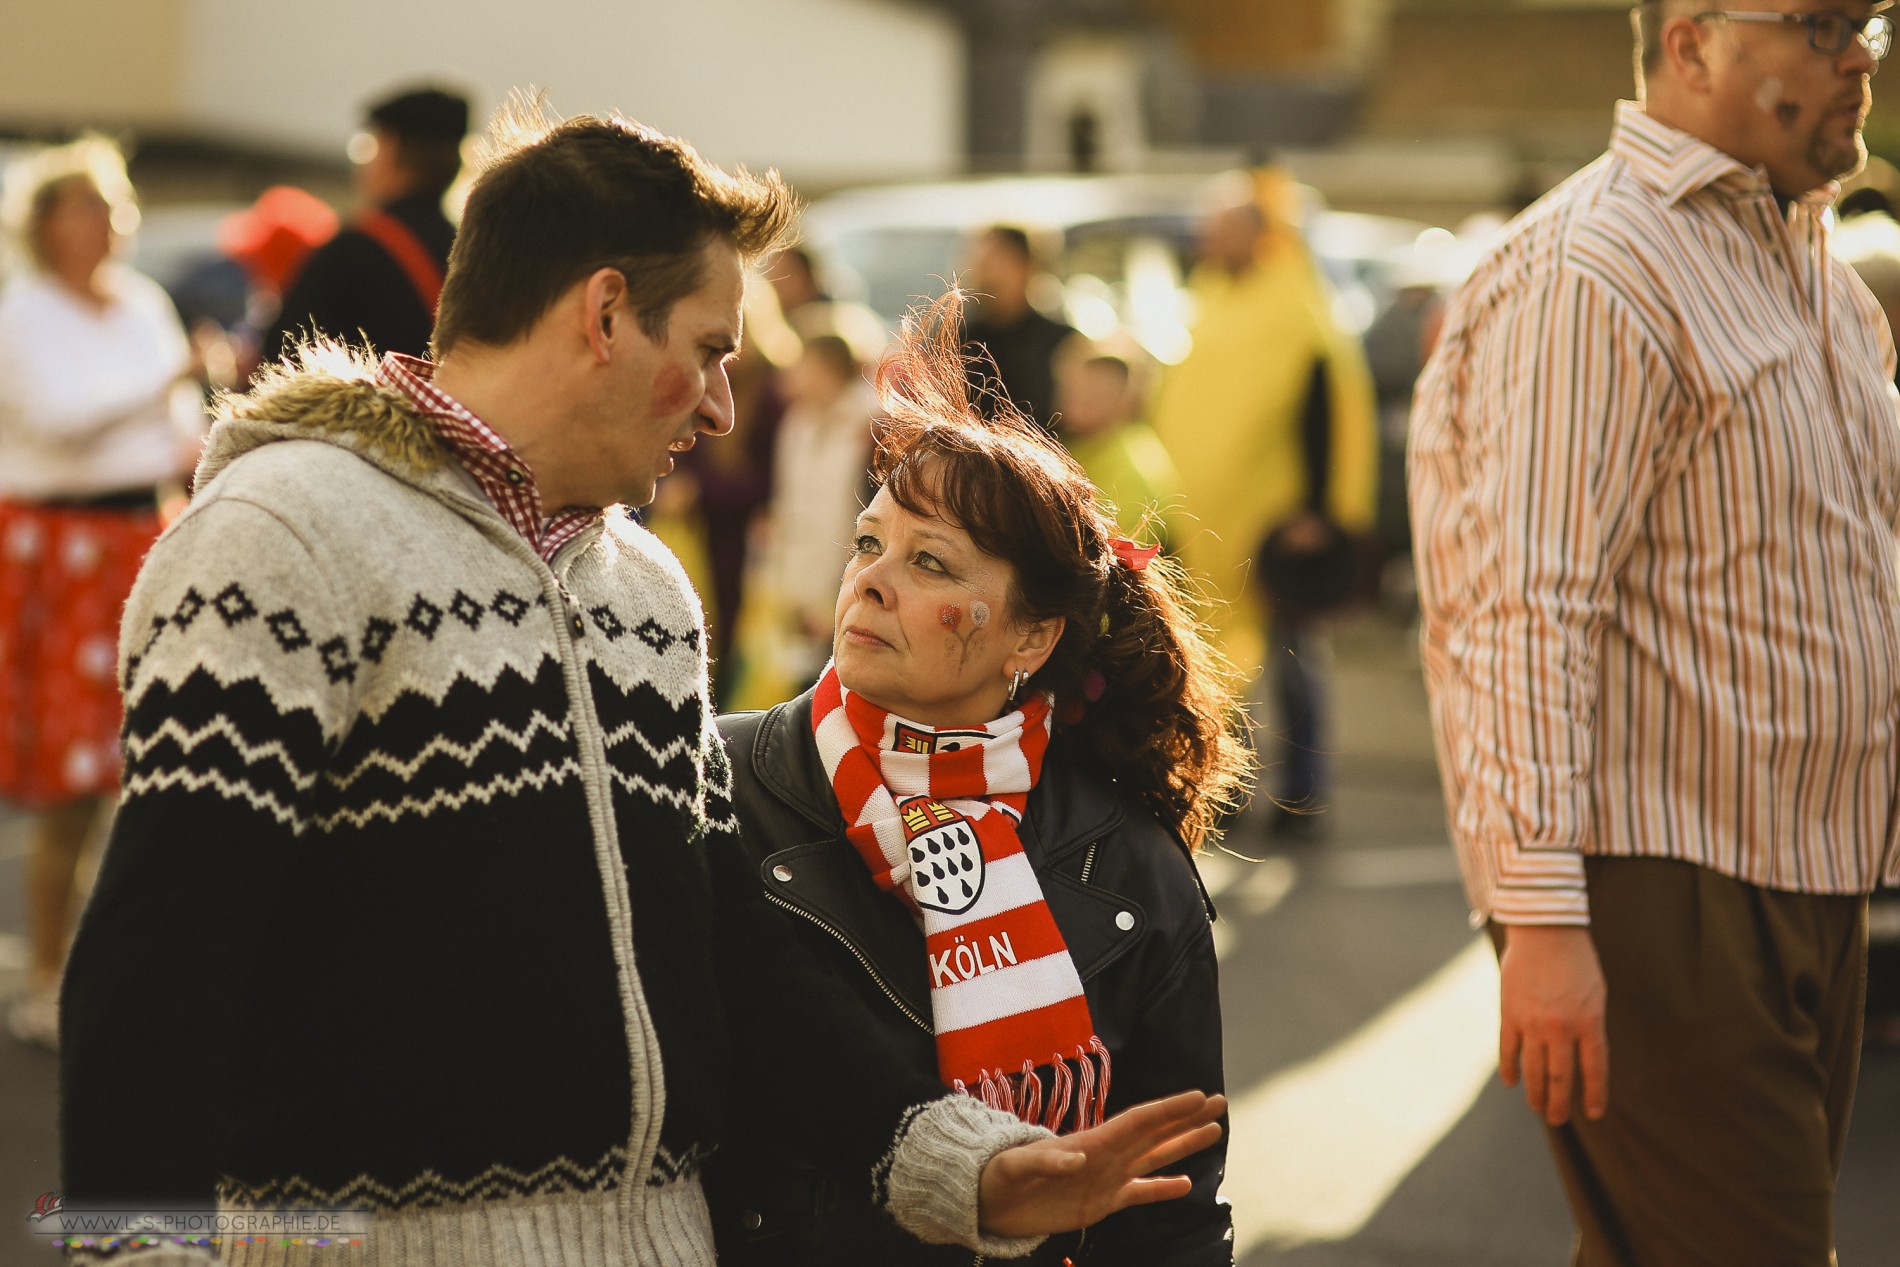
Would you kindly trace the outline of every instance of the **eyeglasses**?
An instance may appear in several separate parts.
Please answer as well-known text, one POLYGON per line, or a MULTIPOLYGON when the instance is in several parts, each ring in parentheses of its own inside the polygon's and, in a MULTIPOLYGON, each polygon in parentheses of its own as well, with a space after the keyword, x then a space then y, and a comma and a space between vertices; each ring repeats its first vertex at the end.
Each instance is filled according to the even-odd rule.
POLYGON ((1827 55, 1835 55, 1845 50, 1854 38, 1862 40, 1876 60, 1884 59, 1890 50, 1894 27, 1892 19, 1877 15, 1857 20, 1837 11, 1824 11, 1802 14, 1753 11, 1723 11, 1706 11, 1695 16, 1696 21, 1712 18, 1749 22, 1806 25, 1810 48, 1827 55))

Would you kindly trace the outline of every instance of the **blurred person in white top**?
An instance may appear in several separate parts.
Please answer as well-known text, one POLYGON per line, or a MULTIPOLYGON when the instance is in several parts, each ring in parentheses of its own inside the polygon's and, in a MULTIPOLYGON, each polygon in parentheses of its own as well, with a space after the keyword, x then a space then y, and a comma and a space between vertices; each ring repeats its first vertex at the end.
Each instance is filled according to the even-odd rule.
POLYGON ((790 680, 793 694, 816 680, 829 655, 838 581, 845 565, 857 515, 868 499, 874 401, 861 358, 842 336, 822 333, 806 340, 801 358, 786 372, 786 389, 791 401, 777 435, 767 542, 758 581, 776 601, 769 604, 778 615, 781 659, 776 677, 790 680))
POLYGON ((118 257, 138 216, 122 156, 108 141, 92 138, 37 153, 9 173, 5 220, 17 250, 15 266, 0 289, 0 797, 34 814, 26 879, 30 968, 29 991, 8 1010, 9 1027, 18 1039, 56 1046, 58 982, 75 913, 79 852, 117 788, 119 708, 116 668, 119 617, 140 562, 160 529, 159 500, 187 476, 204 423, 200 394, 188 375, 190 346, 170 300, 156 283, 125 266, 118 257))

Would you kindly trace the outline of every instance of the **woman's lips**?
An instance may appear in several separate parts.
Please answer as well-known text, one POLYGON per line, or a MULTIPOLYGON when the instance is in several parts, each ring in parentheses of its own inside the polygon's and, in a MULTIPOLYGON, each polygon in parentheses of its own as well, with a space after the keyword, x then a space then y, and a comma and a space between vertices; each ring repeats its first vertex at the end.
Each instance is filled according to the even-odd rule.
POLYGON ((844 639, 855 645, 885 647, 891 646, 886 640, 860 627, 853 626, 845 628, 844 639))

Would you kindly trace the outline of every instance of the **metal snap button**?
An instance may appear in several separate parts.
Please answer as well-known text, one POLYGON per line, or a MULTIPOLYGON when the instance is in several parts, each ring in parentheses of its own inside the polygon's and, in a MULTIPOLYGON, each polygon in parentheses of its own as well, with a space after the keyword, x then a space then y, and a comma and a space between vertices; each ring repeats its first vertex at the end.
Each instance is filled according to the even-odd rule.
POLYGON ((519 469, 511 468, 507 470, 505 478, 510 484, 518 486, 524 482, 525 477, 519 469))
POLYGON ((773 878, 782 883, 789 883, 793 878, 793 871, 788 867, 781 864, 775 866, 772 871, 773 878))
POLYGON ((762 1227, 763 1219, 761 1214, 755 1211, 746 1211, 742 1216, 741 1222, 746 1231, 757 1231, 762 1227))
POLYGON ((1133 930, 1136 923, 1136 919, 1133 913, 1128 911, 1120 911, 1115 918, 1116 927, 1125 932, 1133 930))

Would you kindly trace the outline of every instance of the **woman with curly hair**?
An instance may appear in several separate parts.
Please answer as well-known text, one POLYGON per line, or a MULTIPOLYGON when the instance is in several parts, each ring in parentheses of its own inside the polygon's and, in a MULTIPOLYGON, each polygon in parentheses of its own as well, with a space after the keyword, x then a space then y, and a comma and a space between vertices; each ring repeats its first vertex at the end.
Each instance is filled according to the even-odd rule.
MULTIPOLYGON (((882 412, 873 474, 879 490, 857 521, 834 617, 833 659, 814 689, 769 711, 723 718, 739 816, 766 897, 790 913, 808 946, 861 994, 883 1024, 880 1050, 836 1050, 837 1062, 904 1061, 998 1107, 1066 1134, 1126 1106, 1186 1089, 1222 1089, 1221 1030, 1211 912, 1191 857, 1239 798, 1250 771, 1232 679, 1189 616, 1180 570, 1154 549, 1117 537, 1113 513, 1062 448, 1011 408, 987 421, 971 405, 955 337, 961 300, 954 291, 911 322, 876 376, 882 412)), ((796 1094, 798 1069, 742 1070, 752 1098, 711 1181, 723 1263, 969 1263, 969 1252, 908 1240, 861 1193, 826 1176, 822 1140, 789 1148, 769 1129, 775 1101, 796 1094)), ((1224 1144, 1175 1167, 1194 1185, 1186 1199, 1126 1210, 1081 1234, 1044 1243, 1034 1263, 1229 1264, 1231 1218, 1218 1200, 1224 1144)))

